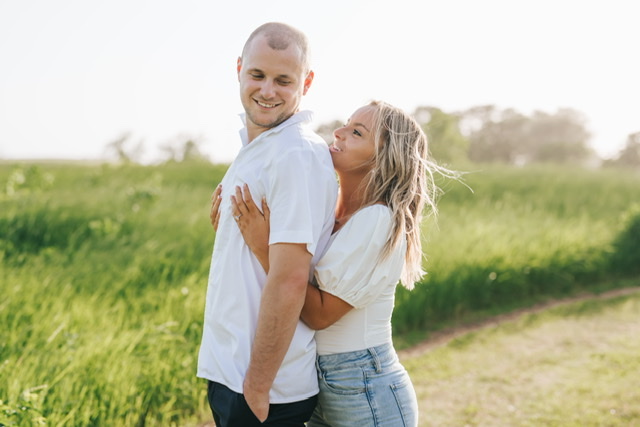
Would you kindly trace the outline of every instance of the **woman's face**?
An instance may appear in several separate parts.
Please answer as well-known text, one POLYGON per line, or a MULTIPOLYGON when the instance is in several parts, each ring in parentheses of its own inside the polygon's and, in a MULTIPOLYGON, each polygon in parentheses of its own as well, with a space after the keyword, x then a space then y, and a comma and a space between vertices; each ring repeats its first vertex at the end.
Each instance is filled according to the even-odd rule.
POLYGON ((375 106, 364 106, 357 110, 353 114, 345 126, 339 128, 334 131, 334 141, 330 148, 331 154, 335 170, 339 172, 366 173, 372 168, 372 161, 375 151, 375 145, 373 131, 373 120, 375 112, 375 106))

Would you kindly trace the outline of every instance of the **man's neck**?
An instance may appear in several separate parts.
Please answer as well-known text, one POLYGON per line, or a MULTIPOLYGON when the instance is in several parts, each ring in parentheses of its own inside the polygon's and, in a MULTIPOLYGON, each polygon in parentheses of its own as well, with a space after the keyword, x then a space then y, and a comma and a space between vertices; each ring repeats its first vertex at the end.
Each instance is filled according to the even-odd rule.
POLYGON ((260 135, 265 132, 269 130, 277 127, 281 125, 291 119, 299 110, 297 110, 284 120, 270 127, 256 125, 255 123, 251 123, 247 122, 246 125, 247 130, 248 144, 250 143, 260 135))

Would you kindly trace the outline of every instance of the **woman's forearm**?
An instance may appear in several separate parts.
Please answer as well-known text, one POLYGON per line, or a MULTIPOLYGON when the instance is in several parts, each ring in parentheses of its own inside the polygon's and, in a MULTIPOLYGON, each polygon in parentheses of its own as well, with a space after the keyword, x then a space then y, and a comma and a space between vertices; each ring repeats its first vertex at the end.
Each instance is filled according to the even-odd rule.
POLYGON ((309 283, 307 287, 304 305, 301 312, 301 320, 311 328, 315 330, 322 329, 318 323, 318 314, 321 314, 322 308, 322 293, 317 287, 309 283))
POLYGON ((325 329, 333 324, 353 308, 349 303, 329 293, 323 291, 311 284, 308 284, 303 308, 301 312, 301 320, 312 329, 317 330, 325 329))
POLYGON ((267 245, 266 247, 260 248, 250 248, 258 260, 265 271, 267 273, 269 273, 269 248, 267 245))

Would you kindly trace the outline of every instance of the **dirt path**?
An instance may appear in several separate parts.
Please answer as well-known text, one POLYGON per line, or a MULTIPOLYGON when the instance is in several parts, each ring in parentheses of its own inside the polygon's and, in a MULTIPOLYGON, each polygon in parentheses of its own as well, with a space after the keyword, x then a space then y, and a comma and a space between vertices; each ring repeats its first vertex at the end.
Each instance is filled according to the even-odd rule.
POLYGON ((469 325, 448 328, 441 331, 433 332, 428 339, 418 344, 406 349, 398 351, 399 359, 404 359, 416 357, 434 348, 444 345, 452 340, 469 332, 476 331, 489 326, 496 326, 503 322, 513 320, 523 315, 528 314, 535 313, 555 307, 571 303, 595 299, 607 299, 619 296, 632 294, 640 291, 640 286, 617 289, 598 294, 588 293, 569 298, 556 300, 531 307, 492 317, 488 319, 469 325))

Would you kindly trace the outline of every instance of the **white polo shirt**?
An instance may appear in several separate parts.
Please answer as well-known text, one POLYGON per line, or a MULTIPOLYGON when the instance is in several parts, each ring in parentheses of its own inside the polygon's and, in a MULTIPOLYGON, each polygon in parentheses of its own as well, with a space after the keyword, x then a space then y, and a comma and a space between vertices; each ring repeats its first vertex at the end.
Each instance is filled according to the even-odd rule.
MULTIPOLYGON (((232 217, 230 197, 235 191, 235 187, 247 183, 257 206, 265 196, 270 209, 270 243, 304 243, 313 256, 309 274, 311 280, 315 265, 324 251, 334 224, 334 212, 337 195, 337 182, 327 144, 308 127, 312 117, 311 112, 305 111, 296 114, 275 128, 265 131, 248 144, 246 128, 241 131, 243 146, 222 180, 221 213, 213 249, 206 300, 202 341, 199 354, 197 376, 223 384, 238 393, 242 393, 244 377, 248 368, 266 274, 258 261, 245 243, 237 225, 232 217)), ((316 351, 313 331, 299 321, 290 346, 270 391, 270 403, 287 403, 303 400, 318 393, 315 363, 316 351)))

